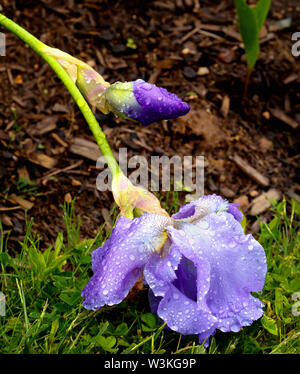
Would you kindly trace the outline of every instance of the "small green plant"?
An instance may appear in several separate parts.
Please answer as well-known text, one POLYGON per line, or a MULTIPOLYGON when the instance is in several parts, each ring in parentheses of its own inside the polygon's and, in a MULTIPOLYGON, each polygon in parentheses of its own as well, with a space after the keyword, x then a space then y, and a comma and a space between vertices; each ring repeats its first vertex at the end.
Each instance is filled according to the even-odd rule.
POLYGON ((35 182, 27 179, 28 178, 22 177, 18 179, 18 180, 16 183, 16 187, 18 194, 25 195, 27 194, 33 196, 36 194, 38 187, 37 187, 35 182))
POLYGON ((259 33, 265 21, 271 4, 271 0, 259 0, 256 5, 252 7, 248 5, 246 0, 234 0, 234 2, 237 12, 238 17, 239 29, 244 45, 246 54, 247 64, 248 69, 245 83, 244 96, 245 97, 247 93, 248 84, 251 72, 255 65, 260 53, 259 33))
POLYGON ((126 46, 131 49, 137 49, 137 46, 132 38, 128 38, 127 41, 127 42, 126 46))

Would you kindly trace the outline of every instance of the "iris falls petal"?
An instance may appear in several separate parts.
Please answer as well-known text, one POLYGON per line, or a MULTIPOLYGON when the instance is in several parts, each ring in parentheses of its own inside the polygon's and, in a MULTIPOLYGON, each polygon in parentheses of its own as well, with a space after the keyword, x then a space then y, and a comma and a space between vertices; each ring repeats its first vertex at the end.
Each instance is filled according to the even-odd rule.
POLYGON ((197 306, 197 303, 186 296, 175 287, 172 284, 159 304, 157 312, 158 316, 163 319, 172 330, 177 331, 182 334, 199 334, 214 326, 217 320, 211 313, 203 311, 197 306))
POLYGON ((176 331, 185 334, 198 333, 200 343, 207 339, 217 330, 238 332, 242 326, 248 326, 255 320, 261 317, 263 313, 263 304, 256 298, 252 296, 251 292, 262 292, 266 274, 266 257, 263 247, 250 235, 245 235, 239 222, 240 218, 235 205, 226 202, 218 196, 213 195, 204 197, 181 208, 177 214, 172 216, 175 221, 174 225, 166 228, 172 244, 172 250, 181 253, 181 259, 175 270, 176 279, 169 283, 169 287, 164 286, 164 293, 157 293, 149 299, 153 305, 157 303, 157 314, 165 320, 170 328, 177 327, 176 331), (193 308, 193 316, 196 316, 199 327, 181 324, 180 317, 184 311, 184 301, 189 301, 193 308), (175 300, 181 299, 178 303, 169 295, 175 295, 175 300))
POLYGON ((81 296, 85 299, 83 303, 85 308, 96 310, 106 304, 111 305, 120 303, 127 295, 130 290, 141 276, 144 266, 150 258, 151 254, 162 247, 166 238, 164 232, 164 228, 170 220, 168 217, 154 214, 147 214, 131 220, 124 217, 118 220, 110 238, 106 241, 104 245, 92 253, 93 262, 92 267, 94 274, 83 290, 81 296))

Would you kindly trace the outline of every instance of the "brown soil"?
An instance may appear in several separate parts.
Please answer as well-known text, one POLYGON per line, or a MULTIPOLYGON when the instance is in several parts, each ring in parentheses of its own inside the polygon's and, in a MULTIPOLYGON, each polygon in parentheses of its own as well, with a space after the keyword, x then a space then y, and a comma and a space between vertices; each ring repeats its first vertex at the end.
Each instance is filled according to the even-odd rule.
MULTIPOLYGON (((238 199, 248 219, 248 231, 257 232, 256 217, 249 215, 254 198, 272 187, 288 199, 292 196, 298 199, 297 168, 299 161, 299 142, 297 126, 300 122, 300 57, 294 57, 291 52, 292 45, 291 36, 297 29, 300 19, 300 8, 298 2, 273 0, 266 24, 261 33, 261 55, 250 78, 247 97, 243 99, 246 66, 244 53, 237 29, 235 10, 231 1, 194 0, 160 1, 102 1, 98 0, 64 1, 2 0, 2 12, 49 45, 61 49, 89 63, 110 82, 143 79, 164 87, 177 94, 191 105, 191 113, 181 118, 153 124, 148 127, 96 113, 114 151, 122 147, 128 147, 128 156, 143 155, 148 158, 152 155, 203 155, 205 159, 205 193, 219 194, 231 201, 238 199), (270 182, 265 186, 243 171, 233 159, 237 154, 270 182), (127 46, 129 38, 133 39, 136 49, 127 46), (290 20, 292 25, 283 28, 283 20, 290 20)), ((100 193, 96 188, 97 169, 95 161, 74 153, 70 149, 75 137, 93 141, 89 128, 65 88, 44 61, 14 35, 2 29, 6 36, 6 57, 0 57, 0 176, 1 180, 0 213, 5 233, 11 229, 11 243, 16 242, 24 236, 25 218, 24 204, 29 207, 28 216, 34 218, 35 228, 42 237, 44 247, 54 242, 57 232, 63 230, 61 203, 76 196, 76 212, 82 217, 82 237, 93 237, 113 206, 111 192, 100 193), (36 185, 20 188, 20 177, 30 178, 36 185), (44 178, 55 171, 51 179, 44 178), (76 165, 64 171, 56 171, 76 165), (29 192, 28 187, 37 187, 29 192), (26 202, 18 200, 21 196, 26 202)), ((267 210, 260 215, 260 219, 271 219, 267 210)))

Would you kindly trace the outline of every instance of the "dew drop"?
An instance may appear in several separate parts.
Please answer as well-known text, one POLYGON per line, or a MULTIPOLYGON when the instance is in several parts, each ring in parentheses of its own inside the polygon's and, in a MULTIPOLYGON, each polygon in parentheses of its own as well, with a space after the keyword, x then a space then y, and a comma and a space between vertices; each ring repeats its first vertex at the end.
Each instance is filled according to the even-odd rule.
POLYGON ((197 224, 198 227, 204 229, 208 229, 209 226, 208 222, 204 220, 200 220, 197 224))
POLYGON ((77 101, 76 100, 77 104, 79 107, 83 107, 85 103, 85 100, 81 98, 80 97, 77 101))
POLYGON ((150 91, 152 89, 152 85, 146 82, 142 85, 141 84, 141 88, 147 91, 150 91))
POLYGON ((231 330, 234 332, 238 332, 240 330, 240 326, 236 324, 232 324, 234 325, 231 325, 231 330))

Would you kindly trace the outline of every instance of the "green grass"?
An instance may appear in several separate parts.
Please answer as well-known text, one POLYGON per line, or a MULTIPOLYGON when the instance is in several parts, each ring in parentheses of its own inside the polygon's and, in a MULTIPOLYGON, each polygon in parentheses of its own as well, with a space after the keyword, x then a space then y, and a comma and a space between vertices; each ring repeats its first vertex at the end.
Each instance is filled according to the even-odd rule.
MULTIPOLYGON (((58 233, 54 247, 40 248, 40 239, 32 228, 33 220, 27 221, 27 229, 24 239, 15 250, 8 251, 9 235, 4 236, 0 225, 0 289, 6 296, 6 316, 0 316, 0 353, 175 353, 229 354, 242 353, 300 353, 300 318, 292 314, 292 306, 296 311, 293 295, 300 290, 299 237, 298 233, 300 206, 294 200, 290 206, 284 201, 273 207, 274 217, 269 224, 261 224, 259 240, 266 250, 268 268, 268 272, 263 293, 257 296, 265 303, 265 316, 237 333, 223 333, 218 331, 207 350, 198 344, 197 336, 184 336, 166 329, 150 311, 147 299, 147 289, 137 292, 134 296, 113 307, 103 307, 99 312, 86 311, 82 306, 80 293, 91 275, 91 251, 100 245, 111 233, 104 233, 104 226, 100 227, 98 235, 93 239, 84 240, 80 238, 80 219, 75 213, 73 204, 63 206, 63 215, 66 228, 64 233, 58 233)), ((178 205, 176 201, 168 201, 173 210, 178 205)), ((114 221, 117 213, 115 209, 112 213, 114 221)))

